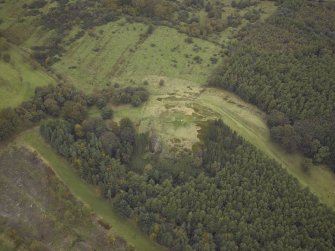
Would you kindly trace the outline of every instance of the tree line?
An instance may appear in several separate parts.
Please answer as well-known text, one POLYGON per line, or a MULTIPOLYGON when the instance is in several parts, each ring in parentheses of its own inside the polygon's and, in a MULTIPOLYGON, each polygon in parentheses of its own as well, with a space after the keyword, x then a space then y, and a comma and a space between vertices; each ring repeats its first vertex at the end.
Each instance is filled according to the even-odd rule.
MULTIPOLYGON (((188 35, 208 39, 208 35, 214 34, 223 31, 229 27, 236 27, 240 25, 243 18, 251 22, 255 22, 260 18, 260 14, 259 10, 253 9, 249 9, 243 17, 237 11, 224 18, 223 14, 227 5, 219 1, 189 0, 176 1, 172 0, 120 0, 98 1, 89 0, 75 1, 64 0, 50 2, 58 2, 46 11, 39 10, 47 4, 47 0, 36 0, 29 5, 25 5, 27 11, 27 15, 35 15, 46 29, 55 30, 55 37, 48 45, 33 47, 34 52, 34 56, 42 65, 49 66, 58 61, 63 53, 65 45, 64 39, 74 27, 80 27, 80 31, 65 43, 71 43, 85 35, 86 31, 95 27, 117 20, 122 16, 124 16, 131 21, 143 22, 158 25, 163 25, 173 27, 188 35), (199 14, 201 12, 206 15, 199 14)), ((237 10, 253 6, 257 6, 259 0, 240 0, 231 2, 231 6, 237 10)))
POLYGON ((112 104, 118 105, 123 104, 131 104, 134 106, 139 106, 149 98, 149 93, 145 88, 139 87, 113 88, 109 88, 97 91, 89 95, 77 90, 74 86, 66 84, 59 84, 55 86, 51 85, 44 87, 37 87, 33 97, 29 100, 24 102, 16 108, 5 108, 0 111, 0 141, 6 140, 17 132, 26 128, 34 125, 44 119, 51 117, 57 118, 61 117, 72 123, 81 123, 87 116, 87 109, 95 105, 101 110, 101 115, 102 119, 110 119, 113 114, 113 110, 107 105, 112 104))
POLYGON ((277 13, 264 22, 245 27, 238 35, 238 42, 231 46, 221 65, 213 74, 209 80, 209 85, 221 87, 234 92, 244 99, 256 105, 269 114, 268 122, 273 140, 281 144, 290 152, 298 151, 302 152, 316 163, 326 163, 335 168, 335 73, 335 41, 335 4, 330 2, 303 1, 299 0, 289 1, 278 1, 279 5, 277 13))

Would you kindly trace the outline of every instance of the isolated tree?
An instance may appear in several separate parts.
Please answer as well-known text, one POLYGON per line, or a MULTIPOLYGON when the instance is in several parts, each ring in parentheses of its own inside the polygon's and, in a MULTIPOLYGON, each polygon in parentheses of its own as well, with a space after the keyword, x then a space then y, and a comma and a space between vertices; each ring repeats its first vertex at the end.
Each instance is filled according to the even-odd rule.
POLYGON ((5 63, 10 63, 11 59, 11 58, 10 54, 6 53, 3 55, 3 59, 5 63))
POLYGON ((137 95, 133 95, 135 96, 132 96, 131 100, 131 104, 135 107, 136 107, 140 106, 142 102, 141 98, 137 95))

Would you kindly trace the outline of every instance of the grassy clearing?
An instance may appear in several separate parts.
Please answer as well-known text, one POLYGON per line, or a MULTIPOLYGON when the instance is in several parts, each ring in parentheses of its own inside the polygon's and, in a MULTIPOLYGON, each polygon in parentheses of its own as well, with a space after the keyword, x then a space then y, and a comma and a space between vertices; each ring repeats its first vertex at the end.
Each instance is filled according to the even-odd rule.
POLYGON ((38 65, 37 63, 30 59, 29 55, 24 51, 15 46, 11 46, 8 52, 11 58, 10 62, 7 63, 0 59, 0 72, 5 73, 0 75, 0 86, 1 90, 0 95, 0 109, 7 106, 11 106, 13 107, 19 105, 23 101, 27 99, 32 96, 36 87, 45 85, 55 83, 55 80, 42 69, 38 65))
POLYGON ((15 250, 15 246, 13 242, 12 244, 12 240, 11 242, 7 237, 2 234, 1 236, 0 234, 0 251, 13 251, 15 250))
POLYGON ((210 72, 215 68, 210 59, 217 57, 220 51, 220 47, 210 42, 199 39, 193 39, 194 42, 190 44, 185 42, 187 36, 178 32, 174 29, 165 27, 157 27, 155 31, 145 39, 140 36, 146 33, 148 26, 140 23, 128 23, 123 20, 107 24, 89 31, 84 37, 75 42, 67 48, 67 51, 60 61, 52 67, 60 74, 83 90, 90 91, 96 88, 106 87, 106 85, 117 82, 128 85, 132 79, 136 81, 147 75, 161 75, 186 79, 198 82, 205 82, 210 72))
POLYGON ((319 197, 322 202, 335 209, 335 175, 330 170, 323 166, 315 166, 308 175, 302 171, 301 166, 304 159, 301 154, 288 154, 270 140, 269 130, 265 122, 265 114, 253 106, 243 101, 235 95, 226 91, 208 88, 205 91, 199 84, 184 80, 168 78, 163 78, 166 84, 162 87, 158 87, 158 83, 161 77, 157 76, 149 76, 145 78, 149 83, 148 88, 151 93, 150 100, 144 105, 138 108, 134 108, 129 106, 124 107, 115 107, 115 119, 120 120, 121 118, 128 117, 134 120, 140 131, 155 131, 163 140, 165 146, 185 148, 190 148, 194 143, 198 141, 197 135, 198 125, 204 120, 222 118, 225 123, 248 141, 277 161, 292 175, 298 179, 302 185, 308 187, 313 193, 319 197))
POLYGON ((68 162, 58 156, 47 143, 46 144, 39 134, 38 130, 34 129, 24 133, 18 138, 18 142, 25 144, 36 150, 52 167, 55 172, 59 177, 63 181, 73 194, 77 197, 86 205, 106 222, 112 225, 112 229, 119 235, 123 237, 128 243, 136 247, 137 250, 152 251, 164 250, 164 248, 149 240, 142 232, 126 219, 117 214, 111 205, 111 203, 101 197, 94 187, 89 185, 79 178, 68 162))
POLYGON ((124 21, 123 19, 94 29, 86 33, 86 35, 66 48, 68 52, 62 57, 61 61, 54 65, 54 69, 61 74, 72 83, 76 85, 83 90, 90 91, 95 88, 107 87, 105 86, 112 81, 114 74, 117 74, 121 67, 130 56, 141 36, 147 29, 146 25, 138 23, 131 24, 124 21))
POLYGON ((158 75, 191 80, 200 83, 205 82, 210 72, 215 68, 210 59, 216 57, 220 51, 220 47, 210 42, 204 40, 193 38, 193 43, 186 43, 185 40, 187 36, 178 32, 174 29, 166 27, 157 27, 153 34, 141 45, 135 53, 132 58, 128 59, 129 64, 122 77, 128 79, 135 77, 143 78, 144 76, 151 75, 158 75))
POLYGON ((201 121, 201 117, 193 115, 194 110, 191 106, 193 101, 200 93, 202 89, 198 83, 185 80, 154 76, 148 76, 144 79, 149 83, 147 87, 151 94, 149 101, 142 106, 137 108, 130 106, 113 107, 115 120, 117 121, 125 117, 131 118, 137 126, 140 132, 144 132, 149 131, 158 133, 162 140, 166 146, 176 146, 176 141, 180 142, 180 146, 190 149, 194 143, 198 142, 197 131, 199 128, 197 124, 201 121), (164 86, 159 86, 159 82, 162 78, 164 81, 164 86))

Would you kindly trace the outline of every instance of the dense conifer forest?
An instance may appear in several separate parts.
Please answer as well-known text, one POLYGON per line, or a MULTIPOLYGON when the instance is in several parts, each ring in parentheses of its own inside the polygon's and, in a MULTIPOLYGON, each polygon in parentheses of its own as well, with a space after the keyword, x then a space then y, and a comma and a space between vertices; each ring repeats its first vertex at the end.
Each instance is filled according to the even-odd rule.
POLYGON ((260 23, 250 27, 245 27, 238 35, 239 42, 231 47, 221 66, 217 70, 210 79, 210 85, 222 87, 235 92, 244 99, 255 104, 269 114, 269 124, 273 140, 281 144, 289 151, 293 152, 298 150, 304 153, 316 163, 328 163, 334 167, 335 163, 335 77, 335 29, 335 3, 328 2, 302 1, 298 0, 292 1, 286 0, 280 5, 277 13, 264 23, 260 23))
POLYGON ((66 120, 51 120, 41 125, 41 134, 60 154, 70 160, 81 176, 89 182, 100 187, 105 197, 113 200, 116 207, 124 216, 134 219, 143 231, 153 239, 173 250, 273 250, 302 250, 306 249, 329 250, 334 248, 334 226, 335 214, 322 204, 307 190, 300 187, 295 179, 290 176, 274 162, 234 133, 220 121, 211 121, 205 124, 199 134, 202 143, 195 145, 193 154, 185 154, 171 159, 159 160, 152 153, 147 164, 135 164, 136 168, 129 164, 136 154, 149 151, 149 135, 137 134, 130 120, 125 119, 109 128, 102 120, 89 119, 78 125, 66 120))

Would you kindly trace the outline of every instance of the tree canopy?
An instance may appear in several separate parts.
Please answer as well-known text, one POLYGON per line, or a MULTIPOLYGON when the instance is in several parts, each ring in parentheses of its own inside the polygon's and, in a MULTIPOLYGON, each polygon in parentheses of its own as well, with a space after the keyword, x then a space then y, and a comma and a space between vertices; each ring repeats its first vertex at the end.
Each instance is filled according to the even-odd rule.
POLYGON ((279 5, 277 13, 264 22, 260 22, 254 25, 245 26, 238 36, 238 42, 230 47, 227 55, 224 59, 222 64, 211 77, 209 81, 210 85, 222 87, 236 93, 244 99, 256 105, 270 114, 268 122, 270 127, 275 127, 271 130, 274 140, 280 143, 289 151, 300 150, 316 162, 329 164, 335 166, 335 122, 334 118, 335 106, 335 39, 335 4, 330 2, 303 1, 299 0, 292 1, 291 0, 278 1, 279 5), (323 152, 320 157, 318 151, 313 151, 312 146, 315 139, 321 143, 319 149, 323 152))

